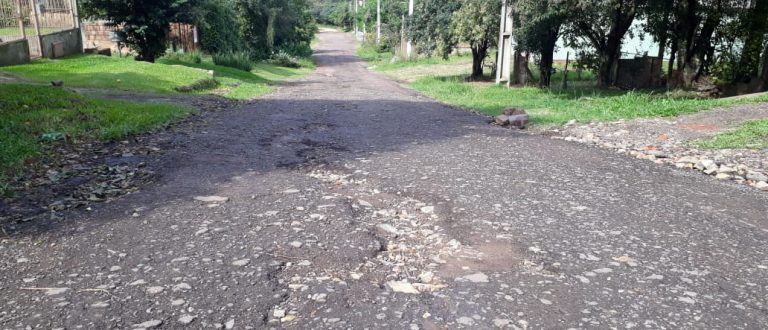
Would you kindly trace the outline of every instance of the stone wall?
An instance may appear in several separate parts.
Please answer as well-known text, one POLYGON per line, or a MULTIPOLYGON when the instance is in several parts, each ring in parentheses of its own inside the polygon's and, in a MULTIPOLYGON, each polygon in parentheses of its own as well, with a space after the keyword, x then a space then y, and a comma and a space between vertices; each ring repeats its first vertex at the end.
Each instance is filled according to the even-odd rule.
POLYGON ((75 29, 67 30, 44 35, 41 37, 42 41, 42 57, 47 58, 58 58, 74 54, 81 53, 83 52, 82 37, 80 31, 80 29, 75 29))
POLYGON ((621 88, 632 89, 643 89, 656 88, 663 85, 662 74, 662 59, 655 57, 639 57, 632 59, 623 59, 619 60, 616 82, 616 85, 621 88))
POLYGON ((29 45, 27 40, 18 40, 4 43, 0 43, 0 66, 6 66, 22 64, 28 63, 30 60, 29 45))

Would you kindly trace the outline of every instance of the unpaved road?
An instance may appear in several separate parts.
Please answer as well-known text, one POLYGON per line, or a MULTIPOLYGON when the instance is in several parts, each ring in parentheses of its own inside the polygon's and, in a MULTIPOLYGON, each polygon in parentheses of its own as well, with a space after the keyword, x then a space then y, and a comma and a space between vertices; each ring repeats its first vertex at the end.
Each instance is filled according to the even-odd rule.
POLYGON ((148 163, 162 174, 161 182, 117 201, 67 215, 66 220, 18 227, 0 242, 0 329, 204 328, 427 329, 545 328, 758 329, 768 324, 768 201, 764 194, 573 143, 488 126, 485 118, 435 103, 367 70, 355 56, 349 35, 322 32, 317 73, 286 85, 273 95, 235 110, 204 114, 205 126, 190 134, 159 134, 158 142, 176 147, 148 163), (228 202, 195 202, 194 196, 227 196, 228 202))

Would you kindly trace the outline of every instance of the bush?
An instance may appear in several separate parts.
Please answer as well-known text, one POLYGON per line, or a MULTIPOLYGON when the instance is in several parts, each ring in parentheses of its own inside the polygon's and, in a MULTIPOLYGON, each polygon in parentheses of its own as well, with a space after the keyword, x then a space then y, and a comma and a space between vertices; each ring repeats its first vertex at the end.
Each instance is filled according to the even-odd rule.
POLYGON ((293 43, 288 43, 280 46, 277 53, 284 52, 291 56, 302 58, 308 58, 312 56, 313 52, 309 43, 303 42, 291 42, 293 43))
POLYGON ((181 52, 170 52, 166 54, 163 58, 167 59, 167 60, 184 62, 196 64, 202 64, 202 55, 199 51, 195 51, 187 52, 179 51, 181 52))
POLYGON ((217 53, 212 56, 214 64, 238 69, 250 72, 253 68, 252 55, 248 52, 227 52, 225 53, 217 53))
POLYGON ((189 93, 193 92, 198 91, 213 89, 219 86, 221 84, 217 80, 213 79, 204 79, 187 86, 180 86, 175 88, 176 91, 183 93, 189 93))
POLYGON ((291 55, 284 51, 279 51, 271 56, 271 57, 267 62, 274 65, 291 68, 300 68, 301 66, 299 60, 291 55))
POLYGON ((203 15, 198 20, 197 24, 200 31, 200 36, 201 48, 208 53, 212 54, 232 52, 242 49, 241 37, 239 33, 240 27, 232 2, 227 0, 204 0, 202 6, 203 15))

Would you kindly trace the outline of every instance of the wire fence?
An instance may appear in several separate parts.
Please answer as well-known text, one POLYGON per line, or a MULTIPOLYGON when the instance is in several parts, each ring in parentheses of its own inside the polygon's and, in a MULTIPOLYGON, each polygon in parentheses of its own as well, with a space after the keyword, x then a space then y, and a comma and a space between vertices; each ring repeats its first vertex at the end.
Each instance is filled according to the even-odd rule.
POLYGON ((40 40, 42 36, 78 27, 76 4, 75 0, 0 0, 0 43, 24 39, 29 40, 30 52, 34 55, 40 56, 40 40))

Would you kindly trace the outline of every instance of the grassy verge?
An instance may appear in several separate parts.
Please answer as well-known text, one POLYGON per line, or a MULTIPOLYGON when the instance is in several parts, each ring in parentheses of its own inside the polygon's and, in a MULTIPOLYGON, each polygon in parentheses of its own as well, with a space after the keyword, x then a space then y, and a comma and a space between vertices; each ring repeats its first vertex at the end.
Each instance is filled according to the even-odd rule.
MULTIPOLYGON (((525 109, 531 116, 532 122, 543 125, 563 124, 573 120, 581 122, 606 121, 644 117, 669 117, 724 106, 760 102, 768 102, 768 97, 748 98, 737 100, 698 99, 687 93, 669 93, 665 91, 625 91, 596 89, 592 80, 592 73, 584 72, 580 81, 576 81, 577 72, 569 71, 569 89, 560 89, 563 76, 562 67, 553 77, 553 88, 546 90, 533 87, 518 87, 508 88, 487 82, 466 82, 464 78, 469 75, 471 67, 471 56, 453 56, 447 62, 440 59, 425 59, 392 63, 385 63, 385 58, 392 58, 390 53, 377 53, 374 48, 362 46, 359 50, 359 56, 374 65, 374 69, 396 79, 407 82, 411 88, 445 103, 475 110, 490 115, 499 115, 505 108, 516 107, 525 109)), ((535 78, 539 73, 532 69, 535 78)))
POLYGON ((8 183, 4 179, 20 170, 24 161, 41 154, 47 144, 62 143, 66 139, 86 139, 115 140, 130 135, 148 131, 185 116, 192 112, 191 108, 168 104, 152 103, 136 103, 95 99, 75 94, 64 89, 21 84, 0 84, 0 127, 0 194, 8 194, 8 183))
POLYGON ((30 64, 0 68, 0 71, 10 72, 34 82, 45 83, 55 80, 65 80, 65 86, 168 94, 178 93, 175 88, 189 85, 211 78, 210 71, 221 84, 219 88, 203 91, 199 93, 219 94, 232 99, 251 99, 271 91, 271 84, 284 80, 301 76, 312 71, 314 65, 308 60, 303 60, 304 67, 297 69, 280 67, 263 63, 256 64, 254 70, 249 72, 214 65, 208 57, 198 64, 174 60, 161 59, 156 63, 137 62, 130 58, 109 57, 90 55, 79 55, 59 60, 41 60, 30 64))
POLYGON ((768 148, 768 119, 762 120, 752 121, 745 124, 730 132, 721 134, 709 139, 697 142, 696 145, 703 148, 716 149, 764 149, 768 148))

